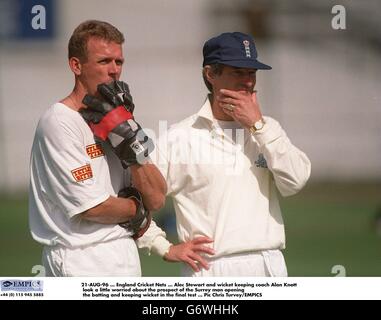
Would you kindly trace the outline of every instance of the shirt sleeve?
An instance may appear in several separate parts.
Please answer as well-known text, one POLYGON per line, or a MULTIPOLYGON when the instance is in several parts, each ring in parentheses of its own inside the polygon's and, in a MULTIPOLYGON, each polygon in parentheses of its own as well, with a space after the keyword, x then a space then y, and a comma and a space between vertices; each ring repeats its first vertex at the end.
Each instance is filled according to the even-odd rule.
POLYGON ((277 188, 283 196, 288 196, 296 193, 301 190, 308 180, 311 172, 311 165, 310 161, 306 155, 292 144, 286 134, 277 121, 269 117, 264 117, 265 121, 265 126, 254 134, 253 137, 258 143, 266 161, 268 168, 272 172, 277 188))
POLYGON ((61 211, 70 218, 79 213, 91 208, 104 201, 110 196, 102 186, 97 182, 91 163, 90 159, 86 152, 86 147, 83 133, 74 120, 68 118, 62 117, 58 119, 52 117, 38 127, 38 136, 34 143, 34 150, 31 161, 34 172, 34 177, 40 188, 44 197, 51 203, 60 208, 61 211))
POLYGON ((138 248, 147 250, 150 255, 152 251, 153 252, 162 257, 163 257, 165 253, 170 249, 168 248, 172 245, 166 238, 166 233, 162 229, 158 227, 154 221, 152 221, 148 229, 143 236, 136 241, 138 248))

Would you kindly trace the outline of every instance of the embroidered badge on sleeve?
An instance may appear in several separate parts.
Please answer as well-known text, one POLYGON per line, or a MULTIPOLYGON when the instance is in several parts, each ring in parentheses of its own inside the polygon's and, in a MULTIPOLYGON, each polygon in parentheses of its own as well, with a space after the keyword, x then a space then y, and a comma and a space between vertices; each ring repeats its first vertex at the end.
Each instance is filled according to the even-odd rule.
POLYGON ((99 157, 104 155, 104 153, 101 144, 97 143, 98 144, 93 144, 86 146, 86 151, 88 155, 91 159, 99 157))
POLYGON ((89 163, 79 168, 72 170, 71 172, 75 180, 75 181, 80 182, 85 180, 90 179, 93 177, 92 169, 89 163))

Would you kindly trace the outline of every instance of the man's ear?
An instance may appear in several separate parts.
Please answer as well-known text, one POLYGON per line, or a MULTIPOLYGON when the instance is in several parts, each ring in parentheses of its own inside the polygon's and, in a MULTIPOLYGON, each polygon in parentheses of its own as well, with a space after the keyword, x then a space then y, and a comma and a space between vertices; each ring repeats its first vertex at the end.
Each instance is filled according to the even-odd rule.
POLYGON ((73 73, 78 76, 81 75, 82 65, 80 61, 77 57, 71 57, 69 60, 69 65, 73 73))
POLYGON ((216 76, 212 71, 212 70, 211 66, 207 65, 204 68, 203 72, 204 72, 205 77, 208 81, 208 83, 209 81, 212 85, 216 76))

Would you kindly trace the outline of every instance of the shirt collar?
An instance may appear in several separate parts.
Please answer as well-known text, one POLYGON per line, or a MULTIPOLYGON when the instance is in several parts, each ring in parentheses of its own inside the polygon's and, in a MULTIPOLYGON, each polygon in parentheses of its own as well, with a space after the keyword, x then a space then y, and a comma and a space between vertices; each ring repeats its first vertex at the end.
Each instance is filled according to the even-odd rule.
POLYGON ((212 124, 215 122, 215 118, 214 118, 210 102, 210 95, 208 95, 203 105, 199 111, 198 110, 197 117, 203 118, 207 120, 212 124))
POLYGON ((203 105, 196 115, 196 121, 199 119, 206 119, 209 125, 209 129, 212 135, 212 137, 216 137, 218 136, 223 137, 224 133, 222 129, 219 125, 213 114, 211 105, 210 101, 211 99, 211 95, 209 94, 206 99, 203 105))

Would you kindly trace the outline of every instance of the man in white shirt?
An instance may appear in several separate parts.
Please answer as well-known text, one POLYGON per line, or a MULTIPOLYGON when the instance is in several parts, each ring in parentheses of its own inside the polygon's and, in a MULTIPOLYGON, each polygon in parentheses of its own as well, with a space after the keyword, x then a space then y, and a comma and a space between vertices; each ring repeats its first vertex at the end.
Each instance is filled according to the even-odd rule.
POLYGON ((310 175, 311 166, 308 157, 293 145, 277 121, 262 115, 255 91, 256 71, 272 68, 258 61, 254 40, 250 35, 235 32, 222 34, 207 41, 203 49, 203 76, 210 93, 200 111, 170 128, 166 135, 162 136, 158 144, 156 163, 167 182, 168 194, 173 200, 176 213, 177 229, 180 242, 203 236, 213 239, 214 256, 205 257, 209 265, 209 269, 195 271, 184 265, 183 274, 187 276, 287 276, 287 269, 281 250, 285 248, 285 237, 283 221, 277 195, 278 191, 284 196, 294 195, 304 186, 310 175))
MULTIPOLYGON (((120 31, 106 22, 91 20, 80 24, 74 31, 69 42, 69 65, 75 77, 74 89, 68 97, 50 107, 42 116, 37 127, 31 154, 30 173, 29 218, 31 232, 34 239, 44 245, 43 262, 47 276, 141 276, 141 270, 137 246, 155 252, 169 261, 198 261, 202 266, 207 267, 205 260, 198 253, 212 253, 211 249, 204 246, 210 239, 203 237, 174 246, 166 240, 165 233, 152 222, 146 232, 135 241, 133 231, 127 227, 140 210, 157 210, 163 205, 166 191, 166 183, 159 171, 151 162, 130 162, 127 171, 122 167, 121 160, 110 143, 101 143, 94 138, 95 134, 78 111, 86 109, 83 98, 88 95, 99 97, 98 86, 119 81, 124 60, 122 49, 124 38, 120 31), (119 191, 132 185, 140 196, 140 203, 137 197, 118 197, 119 191)), ((127 112, 122 105, 118 111, 127 112)), ((121 150, 127 152, 132 150, 121 150)))

